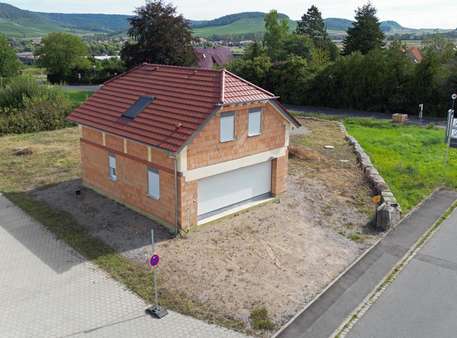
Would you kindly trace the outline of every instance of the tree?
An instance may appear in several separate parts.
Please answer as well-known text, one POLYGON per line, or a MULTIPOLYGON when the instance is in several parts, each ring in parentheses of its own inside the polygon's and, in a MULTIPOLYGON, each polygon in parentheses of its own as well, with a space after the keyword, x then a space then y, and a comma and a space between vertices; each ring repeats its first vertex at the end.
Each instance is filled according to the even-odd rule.
POLYGON ((295 33, 293 34, 288 34, 284 41, 283 47, 285 52, 287 56, 293 55, 298 56, 304 58, 308 60, 311 59, 312 53, 314 48, 313 41, 307 36, 300 35, 295 33))
POLYGON ((330 59, 335 60, 339 53, 338 47, 332 42, 327 32, 325 23, 322 17, 321 13, 317 7, 313 5, 308 10, 302 17, 297 26, 296 30, 296 34, 307 36, 311 39, 316 47, 325 51, 326 51, 330 59))
POLYGON ((258 56, 251 59, 245 59, 243 58, 235 60, 228 65, 228 69, 232 72, 253 83, 265 88, 267 85, 267 80, 272 64, 271 59, 265 55, 258 56))
POLYGON ((14 49, 10 45, 8 41, 4 35, 0 34, 0 77, 10 77, 18 74, 20 67, 20 63, 17 58, 14 49))
POLYGON ((449 39, 439 34, 434 34, 423 40, 424 48, 423 50, 425 55, 435 54, 438 58, 440 63, 445 64, 450 62, 456 55, 455 44, 449 39))
POLYGON ((257 57, 266 55, 266 51, 265 49, 259 42, 255 41, 246 47, 244 52, 243 57, 245 60, 249 60, 253 59, 257 57))
POLYGON ((277 10, 273 10, 265 16, 265 27, 266 31, 264 37, 264 44, 267 50, 268 54, 273 61, 277 61, 282 59, 285 57, 284 48, 284 43, 289 33, 288 21, 285 19, 280 20, 277 10))
POLYGON ((369 3, 359 8, 356 11, 355 21, 352 27, 348 29, 346 38, 344 40, 344 54, 348 55, 354 52, 358 51, 365 54, 374 49, 381 48, 384 46, 384 39, 385 37, 380 27, 380 22, 376 15, 377 9, 369 3))
POLYGON ((268 87, 274 89, 275 94, 280 96, 282 101, 292 104, 300 105, 301 104, 305 104, 307 99, 307 91, 314 74, 309 66, 308 62, 305 58, 295 55, 291 55, 283 62, 278 63, 273 66, 268 77, 269 84, 268 87))
POLYGON ((90 62, 88 59, 88 48, 81 38, 71 34, 58 32, 56 33, 51 33, 43 39, 40 47, 36 50, 35 54, 38 58, 38 64, 48 70, 48 79, 52 82, 60 82, 67 79, 75 68, 84 69, 88 68, 90 66, 90 62))
POLYGON ((176 15, 176 8, 170 4, 166 4, 161 0, 155 0, 146 3, 146 5, 137 9, 135 16, 129 19, 130 26, 128 34, 134 42, 126 42, 121 51, 121 58, 129 68, 144 62, 173 65, 189 66, 195 63, 196 59, 192 46, 192 36, 190 27, 188 21, 181 15, 176 15))
POLYGON ((316 44, 323 42, 329 39, 326 29, 324 20, 321 13, 317 7, 313 5, 308 10, 302 17, 297 26, 296 31, 297 34, 309 36, 316 44))

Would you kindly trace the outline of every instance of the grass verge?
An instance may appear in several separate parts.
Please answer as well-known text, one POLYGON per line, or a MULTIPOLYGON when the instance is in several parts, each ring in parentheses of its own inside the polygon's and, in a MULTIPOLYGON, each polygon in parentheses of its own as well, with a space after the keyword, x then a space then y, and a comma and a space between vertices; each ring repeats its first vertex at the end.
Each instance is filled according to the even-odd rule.
POLYGON ((80 105, 90 97, 93 93, 89 91, 68 90, 67 90, 66 89, 65 94, 71 102, 71 103, 73 107, 77 107, 80 105))
POLYGON ((457 188, 457 152, 454 148, 450 150, 448 165, 446 165, 444 159, 446 147, 444 140, 444 130, 433 126, 397 125, 389 121, 382 121, 373 119, 347 118, 344 122, 349 133, 356 138, 371 158, 373 163, 389 185, 404 211, 409 211, 439 186, 445 186, 451 188, 457 188))

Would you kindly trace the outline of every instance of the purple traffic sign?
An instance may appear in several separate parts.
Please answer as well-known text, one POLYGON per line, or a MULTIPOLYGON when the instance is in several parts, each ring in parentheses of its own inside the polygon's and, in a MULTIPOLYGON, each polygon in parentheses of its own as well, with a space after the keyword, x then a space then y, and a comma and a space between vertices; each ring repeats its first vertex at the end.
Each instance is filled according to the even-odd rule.
POLYGON ((159 255, 155 254, 153 255, 152 255, 149 261, 150 266, 153 267, 157 267, 159 263, 160 259, 159 255))

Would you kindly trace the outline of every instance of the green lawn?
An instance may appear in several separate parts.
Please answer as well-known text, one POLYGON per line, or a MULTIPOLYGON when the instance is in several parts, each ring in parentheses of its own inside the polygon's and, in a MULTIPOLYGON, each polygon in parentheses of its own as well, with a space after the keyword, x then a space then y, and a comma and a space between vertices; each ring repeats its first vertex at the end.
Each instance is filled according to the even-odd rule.
POLYGON ((444 162, 446 146, 444 142, 444 130, 432 126, 424 127, 409 125, 401 126, 395 125, 388 121, 382 121, 371 119, 346 119, 345 124, 349 134, 355 137, 370 156, 373 163, 390 186, 404 211, 408 211, 416 205, 435 189, 441 186, 457 188, 457 150, 451 149, 449 155, 449 163, 447 167, 444 162))
POLYGON ((67 90, 66 89, 65 93, 72 103, 72 106, 76 107, 80 105, 90 97, 93 93, 89 91, 88 91, 67 90))

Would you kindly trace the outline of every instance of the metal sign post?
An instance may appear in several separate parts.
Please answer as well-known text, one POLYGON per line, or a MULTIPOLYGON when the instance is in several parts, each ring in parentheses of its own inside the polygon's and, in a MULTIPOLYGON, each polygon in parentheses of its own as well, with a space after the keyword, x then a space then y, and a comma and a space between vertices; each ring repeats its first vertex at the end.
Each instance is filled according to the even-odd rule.
POLYGON ((146 309, 146 312, 152 316, 160 319, 168 314, 167 310, 159 305, 158 297, 157 278, 157 270, 160 260, 159 255, 155 254, 154 255, 155 249, 154 232, 155 231, 151 230, 151 243, 153 255, 151 257, 148 262, 152 269, 153 281, 153 289, 154 295, 153 293, 154 304, 150 307, 146 309))

